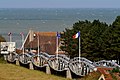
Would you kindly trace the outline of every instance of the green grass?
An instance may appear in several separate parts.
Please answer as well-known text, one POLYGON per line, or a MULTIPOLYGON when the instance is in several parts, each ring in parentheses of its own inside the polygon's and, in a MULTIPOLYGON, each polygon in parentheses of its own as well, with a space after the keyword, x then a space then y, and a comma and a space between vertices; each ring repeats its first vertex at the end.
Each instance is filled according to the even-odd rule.
POLYGON ((4 59, 3 54, 2 56, 0 52, 0 63, 6 63, 6 61, 4 59))
MULTIPOLYGON (((23 67, 12 64, 8 64, 7 62, 2 59, 4 58, 1 58, 0 61, 0 80, 69 80, 69 79, 53 75, 47 75, 46 73, 39 71, 35 70, 31 70, 23 67)), ((96 80, 100 77, 100 73, 98 72, 95 72, 91 73, 88 75, 79 79, 73 79, 76 80, 96 80)))
POLYGON ((1 63, 0 64, 0 80, 67 80, 67 78, 65 78, 57 76, 52 75, 48 75, 45 73, 40 71, 27 69, 23 67, 18 66, 11 64, 5 63, 7 64, 1 63))
MULTIPOLYGON (((22 67, 12 64, 4 63, 0 63, 0 80, 71 80, 69 79, 53 75, 49 75, 44 72, 43 72, 36 70, 32 70, 22 67)), ((98 72, 95 72, 91 73, 88 75, 79 79, 74 79, 77 80, 96 80, 100 77, 100 73, 98 72)))

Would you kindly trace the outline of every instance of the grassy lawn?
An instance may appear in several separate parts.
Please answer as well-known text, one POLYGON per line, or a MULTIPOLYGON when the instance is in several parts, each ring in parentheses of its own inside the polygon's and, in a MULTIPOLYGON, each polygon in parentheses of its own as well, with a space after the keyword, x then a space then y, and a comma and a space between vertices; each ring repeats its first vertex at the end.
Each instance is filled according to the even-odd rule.
POLYGON ((23 67, 18 66, 11 64, 5 63, 7 64, 3 63, 0 63, 0 80, 67 80, 67 79, 62 77, 51 75, 47 75, 46 73, 35 70, 30 70, 23 67))
MULTIPOLYGON (((71 80, 69 79, 53 75, 48 75, 44 72, 43 72, 36 70, 32 70, 22 67, 12 64, 10 64, 6 62, 2 59, 0 59, 0 80, 71 80)), ((84 77, 82 77, 78 79, 72 79, 75 80, 96 80, 100 77, 100 73, 98 72, 95 72, 91 73, 88 75, 84 77)))
MULTIPOLYGON (((49 75, 43 72, 35 70, 31 70, 23 67, 17 66, 13 64, 4 63, 0 63, 0 80, 71 80, 69 79, 53 75, 49 75)), ((100 77, 100 73, 98 72, 94 72, 84 77, 79 79, 74 79, 77 80, 96 80, 100 77)))

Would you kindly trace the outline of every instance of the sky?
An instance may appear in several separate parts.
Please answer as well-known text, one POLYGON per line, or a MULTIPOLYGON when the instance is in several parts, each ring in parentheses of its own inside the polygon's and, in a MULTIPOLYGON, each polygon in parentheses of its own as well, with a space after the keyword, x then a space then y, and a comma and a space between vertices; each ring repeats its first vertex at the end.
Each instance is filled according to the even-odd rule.
POLYGON ((120 8, 120 0, 0 0, 0 8, 120 8))

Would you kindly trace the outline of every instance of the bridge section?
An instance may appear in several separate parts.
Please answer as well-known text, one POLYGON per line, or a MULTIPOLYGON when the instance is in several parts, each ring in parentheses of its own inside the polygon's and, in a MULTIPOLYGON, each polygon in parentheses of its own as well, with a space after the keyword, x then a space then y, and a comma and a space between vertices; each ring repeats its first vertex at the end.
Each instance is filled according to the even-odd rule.
POLYGON ((59 54, 58 56, 54 55, 50 55, 44 52, 37 54, 36 55, 31 53, 18 54, 13 52, 13 53, 8 54, 7 56, 7 60, 10 62, 15 62, 17 60, 21 63, 25 65, 27 64, 36 66, 37 67, 41 68, 45 67, 47 72, 50 73, 50 68, 54 70, 54 71, 63 72, 61 71, 66 71, 66 75, 68 75, 68 73, 71 77, 71 73, 73 73, 78 76, 85 76, 89 74, 90 72, 97 71, 97 67, 103 67, 112 68, 119 67, 120 69, 120 66, 117 64, 113 62, 105 60, 102 60, 97 62, 93 62, 83 57, 79 58, 80 57, 75 57, 72 59, 69 58, 65 55, 61 55, 59 54))

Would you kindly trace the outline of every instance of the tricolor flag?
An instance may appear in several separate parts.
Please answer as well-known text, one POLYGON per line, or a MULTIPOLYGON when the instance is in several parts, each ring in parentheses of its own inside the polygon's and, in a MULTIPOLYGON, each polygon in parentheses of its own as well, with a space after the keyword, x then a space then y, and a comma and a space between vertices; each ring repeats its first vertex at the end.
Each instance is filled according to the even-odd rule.
POLYGON ((20 34, 22 37, 24 35, 22 31, 20 34))
POLYGON ((57 32, 57 37, 60 38, 61 37, 60 33, 57 32))
POLYGON ((80 37, 80 32, 78 32, 74 35, 73 36, 74 39, 80 37))
POLYGON ((9 36, 13 33, 9 32, 8 35, 9 36))

